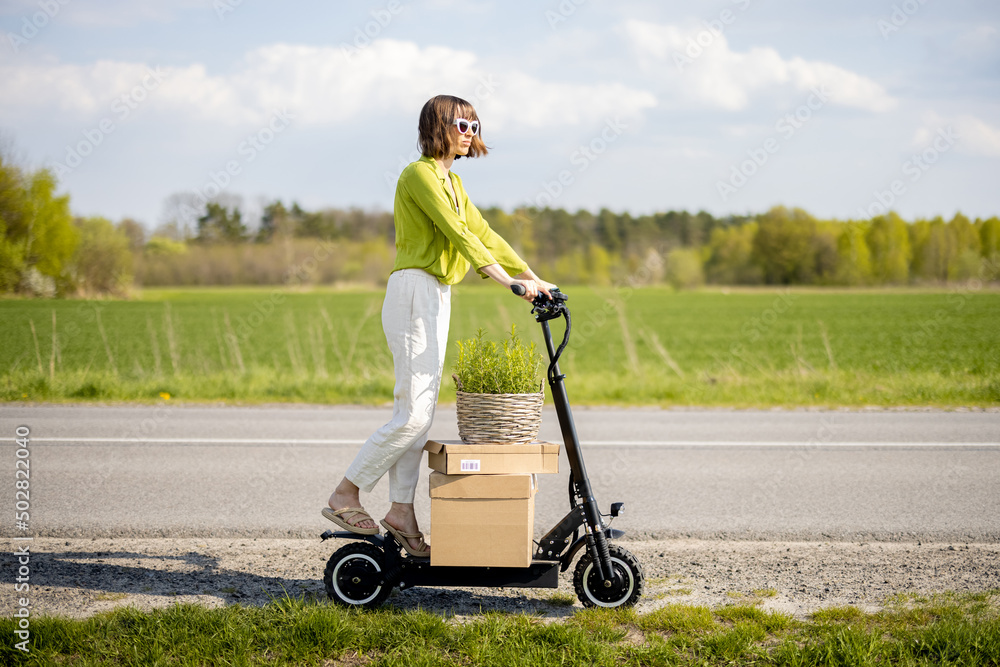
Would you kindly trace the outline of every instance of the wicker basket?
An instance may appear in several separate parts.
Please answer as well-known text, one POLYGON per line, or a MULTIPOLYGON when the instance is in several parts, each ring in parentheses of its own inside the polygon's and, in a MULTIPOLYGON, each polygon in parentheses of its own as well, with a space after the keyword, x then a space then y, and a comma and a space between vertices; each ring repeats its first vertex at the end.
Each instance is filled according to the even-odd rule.
POLYGON ((458 429, 461 440, 469 444, 494 443, 499 444, 523 444, 536 441, 541 423, 541 414, 544 398, 541 381, 538 392, 523 394, 488 394, 463 392, 459 378, 453 374, 458 389, 456 395, 458 429))

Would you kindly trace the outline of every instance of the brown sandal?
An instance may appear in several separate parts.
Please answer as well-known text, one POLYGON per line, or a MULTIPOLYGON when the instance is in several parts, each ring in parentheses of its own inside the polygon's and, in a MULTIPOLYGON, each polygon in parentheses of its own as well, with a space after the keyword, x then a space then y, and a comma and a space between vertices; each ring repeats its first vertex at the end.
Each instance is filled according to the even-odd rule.
POLYGON ((393 535, 407 553, 412 556, 419 558, 430 558, 430 546, 424 541, 422 532, 412 533, 407 533, 393 527, 384 520, 379 521, 387 531, 393 535), (417 539, 418 537, 420 541, 417 549, 412 548, 409 543, 409 539, 417 539))
POLYGON ((349 523, 349 519, 360 515, 359 521, 370 520, 375 521, 363 508, 343 508, 338 510, 334 510, 329 507, 324 507, 321 512, 324 517, 348 531, 362 535, 376 535, 380 532, 377 526, 372 528, 363 528, 354 524, 349 523), (347 516, 343 513, 349 513, 347 516))

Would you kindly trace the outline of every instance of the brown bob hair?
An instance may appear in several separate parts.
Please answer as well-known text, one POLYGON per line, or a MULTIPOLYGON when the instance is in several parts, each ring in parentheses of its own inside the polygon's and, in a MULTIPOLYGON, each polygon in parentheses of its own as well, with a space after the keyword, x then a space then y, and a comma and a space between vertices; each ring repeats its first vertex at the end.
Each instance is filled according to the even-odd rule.
MULTIPOLYGON (((464 99, 449 95, 438 95, 427 101, 421 111, 418 126, 418 144, 423 155, 432 158, 442 158, 449 153, 451 138, 451 129, 456 118, 463 118, 470 121, 479 120, 474 107, 464 99)), ((456 155, 455 158, 485 156, 489 152, 482 138, 482 127, 480 123, 480 133, 473 137, 467 156, 456 155)))

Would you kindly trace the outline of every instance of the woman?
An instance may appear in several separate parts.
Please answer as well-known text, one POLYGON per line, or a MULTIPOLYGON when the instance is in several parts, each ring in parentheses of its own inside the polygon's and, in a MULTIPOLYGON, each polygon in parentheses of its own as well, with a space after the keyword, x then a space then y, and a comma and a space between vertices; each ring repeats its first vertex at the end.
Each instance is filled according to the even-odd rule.
POLYGON ((382 312, 383 329, 393 357, 395 377, 393 418, 366 441, 323 510, 323 515, 346 530, 361 534, 377 534, 379 529, 360 505, 359 490, 370 491, 385 473, 389 473, 391 509, 381 522, 411 556, 429 557, 430 549, 419 531, 413 505, 422 452, 433 417, 441 382, 450 321, 450 286, 459 282, 472 265, 483 278, 491 278, 507 289, 518 283, 526 289, 522 298, 530 302, 540 291, 547 295, 556 286, 541 280, 500 236, 491 229, 465 193, 460 177, 450 171, 455 159, 488 154, 473 105, 455 96, 440 95, 429 100, 421 111, 418 128, 422 158, 406 167, 398 179, 394 204, 397 259, 388 281, 382 312))

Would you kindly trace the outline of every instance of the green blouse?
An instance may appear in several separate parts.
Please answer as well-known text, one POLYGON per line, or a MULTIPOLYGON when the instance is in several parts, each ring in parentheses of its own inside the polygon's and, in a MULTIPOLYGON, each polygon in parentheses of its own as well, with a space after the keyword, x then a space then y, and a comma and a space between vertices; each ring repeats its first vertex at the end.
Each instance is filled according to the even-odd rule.
POLYGON ((396 258, 393 271, 409 268, 420 268, 437 277, 440 282, 450 285, 459 283, 472 265, 483 278, 489 277, 478 270, 485 266, 498 263, 511 277, 528 270, 528 266, 501 236, 491 229, 478 210, 470 201, 457 174, 449 173, 458 199, 457 207, 445 182, 445 174, 433 158, 423 157, 405 168, 399 178, 395 194, 394 211, 396 258))

